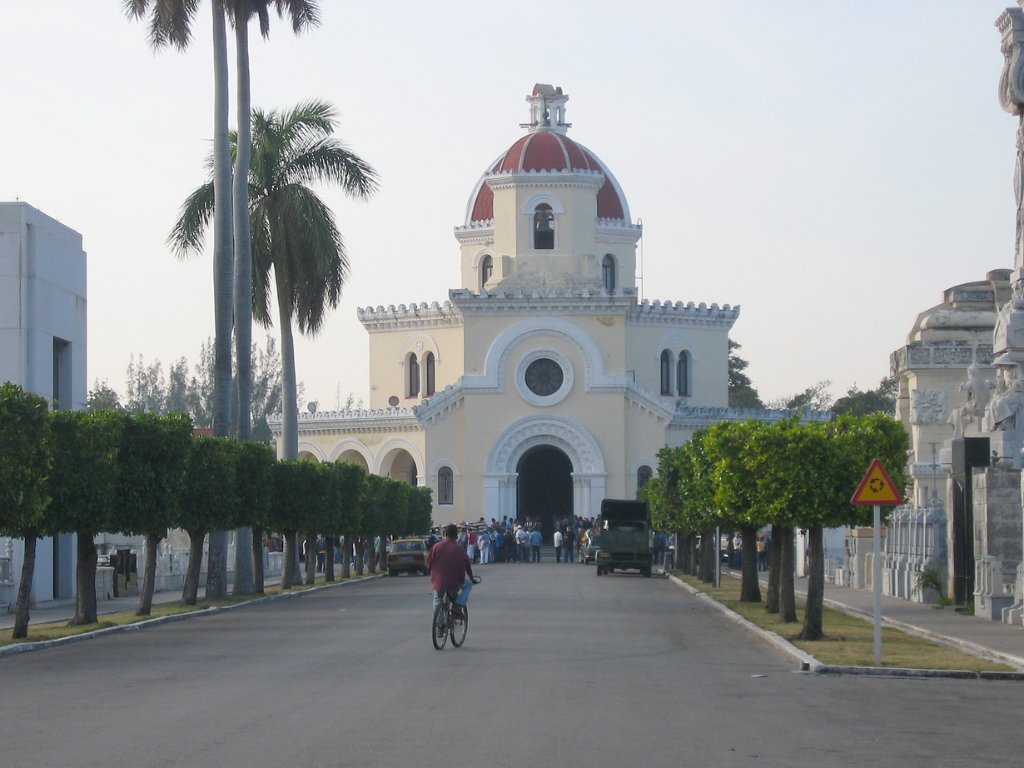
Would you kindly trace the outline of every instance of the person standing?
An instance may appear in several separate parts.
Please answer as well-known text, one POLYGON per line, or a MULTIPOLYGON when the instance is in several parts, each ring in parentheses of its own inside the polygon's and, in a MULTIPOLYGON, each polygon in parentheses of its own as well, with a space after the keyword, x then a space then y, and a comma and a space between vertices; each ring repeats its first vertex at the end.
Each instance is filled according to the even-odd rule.
POLYGON ((553 536, 553 543, 555 548, 556 562, 561 562, 562 551, 563 547, 563 535, 560 529, 556 529, 553 536))
POLYGON ((478 541, 478 546, 480 554, 480 565, 491 563, 491 555, 492 547, 489 530, 483 530, 479 536, 478 541))
POLYGON ((525 529, 521 526, 516 529, 516 539, 519 558, 519 562, 529 562, 529 535, 525 529))
POLYGON ((532 550, 532 562, 539 563, 541 559, 541 553, 542 535, 539 528, 534 528, 530 534, 530 543, 532 550))
POLYGON ((564 562, 569 563, 573 562, 573 558, 575 547, 575 538, 573 528, 570 526, 566 528, 563 538, 563 550, 565 557, 564 562))

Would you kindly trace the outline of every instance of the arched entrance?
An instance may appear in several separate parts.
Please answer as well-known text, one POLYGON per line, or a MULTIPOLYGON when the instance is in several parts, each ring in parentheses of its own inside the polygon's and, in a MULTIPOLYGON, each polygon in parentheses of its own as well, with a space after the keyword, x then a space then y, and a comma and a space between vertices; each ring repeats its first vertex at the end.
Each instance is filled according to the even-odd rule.
POLYGON ((582 425, 572 420, 555 416, 538 416, 523 419, 509 426, 496 439, 489 454, 484 479, 485 505, 488 516, 498 518, 507 516, 514 519, 519 513, 519 491, 531 487, 531 482, 522 478, 519 472, 530 470, 530 462, 525 462, 527 455, 538 449, 550 449, 568 461, 567 481, 570 485, 570 501, 559 514, 566 513, 583 517, 596 517, 605 494, 606 472, 601 448, 591 433, 582 425))
POLYGON ((550 541, 556 526, 562 519, 573 519, 573 497, 572 462, 562 449, 549 445, 539 445, 527 450, 519 460, 516 470, 518 476, 517 489, 517 518, 524 521, 527 517, 540 522, 545 541, 550 541))

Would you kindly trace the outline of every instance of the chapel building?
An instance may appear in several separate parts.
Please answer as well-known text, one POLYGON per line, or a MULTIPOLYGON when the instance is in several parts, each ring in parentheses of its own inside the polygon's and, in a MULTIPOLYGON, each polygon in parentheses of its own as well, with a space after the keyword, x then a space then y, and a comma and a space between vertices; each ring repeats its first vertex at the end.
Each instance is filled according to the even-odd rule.
MULTIPOLYGON (((639 488, 656 473, 659 448, 684 444, 696 429, 727 418, 779 418, 779 413, 728 409, 728 334, 738 316, 739 307, 639 299, 637 265, 641 226, 633 221, 624 191, 597 154, 568 136, 567 95, 559 88, 538 83, 528 97, 530 118, 524 134, 490 164, 472 187, 464 221, 454 229, 460 251, 461 285, 449 291, 448 301, 360 309, 357 316, 369 335, 370 396, 366 410, 299 414, 299 455, 318 461, 357 461, 369 471, 433 489, 433 525, 504 517, 540 519, 547 536, 564 516, 597 517, 603 497, 634 498, 639 488)), ((280 439, 280 422, 270 425, 280 439)))

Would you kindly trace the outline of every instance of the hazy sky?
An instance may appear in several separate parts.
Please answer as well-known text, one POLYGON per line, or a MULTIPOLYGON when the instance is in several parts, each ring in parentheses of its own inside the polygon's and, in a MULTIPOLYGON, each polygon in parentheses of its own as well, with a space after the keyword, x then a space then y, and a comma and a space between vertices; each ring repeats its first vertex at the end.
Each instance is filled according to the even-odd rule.
MULTIPOLYGON (((763 399, 780 398, 827 378, 835 395, 876 386, 919 312, 939 302, 943 289, 1013 265, 1014 210, 1012 192, 1015 120, 1000 110, 996 88, 1003 61, 995 22, 1008 0, 826 0, 619 2, 588 0, 523 5, 452 1, 355 3, 321 0, 323 25, 297 38, 274 16, 269 42, 251 31, 253 105, 269 110, 320 97, 338 106, 340 138, 379 170, 383 188, 370 203, 351 202, 335 191, 324 192, 345 235, 353 270, 341 304, 317 339, 298 341, 296 364, 308 398, 331 410, 348 393, 368 397, 367 340, 355 307, 440 301, 459 283, 459 251, 451 229, 464 220, 467 198, 487 164, 520 137, 529 112, 524 98, 536 81, 560 85, 569 95, 570 136, 592 149, 616 175, 643 230, 643 294, 646 298, 742 305, 733 333, 763 399)), ((147 362, 197 358, 202 341, 213 334, 211 258, 180 262, 164 242, 185 196, 203 180, 212 131, 212 69, 208 3, 203 3, 194 46, 185 53, 149 49, 143 25, 124 18, 121 0, 0 0, 0 49, 3 53, 0 200, 23 200, 82 233, 89 260, 89 386, 104 380, 123 393, 129 356, 142 354, 147 362)))

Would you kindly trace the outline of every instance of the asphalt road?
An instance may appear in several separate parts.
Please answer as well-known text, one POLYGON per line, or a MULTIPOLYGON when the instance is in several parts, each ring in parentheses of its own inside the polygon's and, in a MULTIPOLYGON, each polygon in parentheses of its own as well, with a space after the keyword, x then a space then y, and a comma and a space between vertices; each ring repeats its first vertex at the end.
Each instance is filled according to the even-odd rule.
POLYGON ((435 651, 429 639, 430 590, 424 577, 386 578, 324 590, 303 596, 36 652, 0 658, 0 765, 4 768, 123 766, 436 766, 796 766, 958 766, 978 764, 1018 764, 1022 748, 1015 717, 1024 709, 1024 688, 1019 683, 822 676, 798 673, 794 661, 663 579, 621 573, 596 579, 593 566, 548 563, 480 567, 484 580, 471 599, 469 631, 464 648, 435 651))

